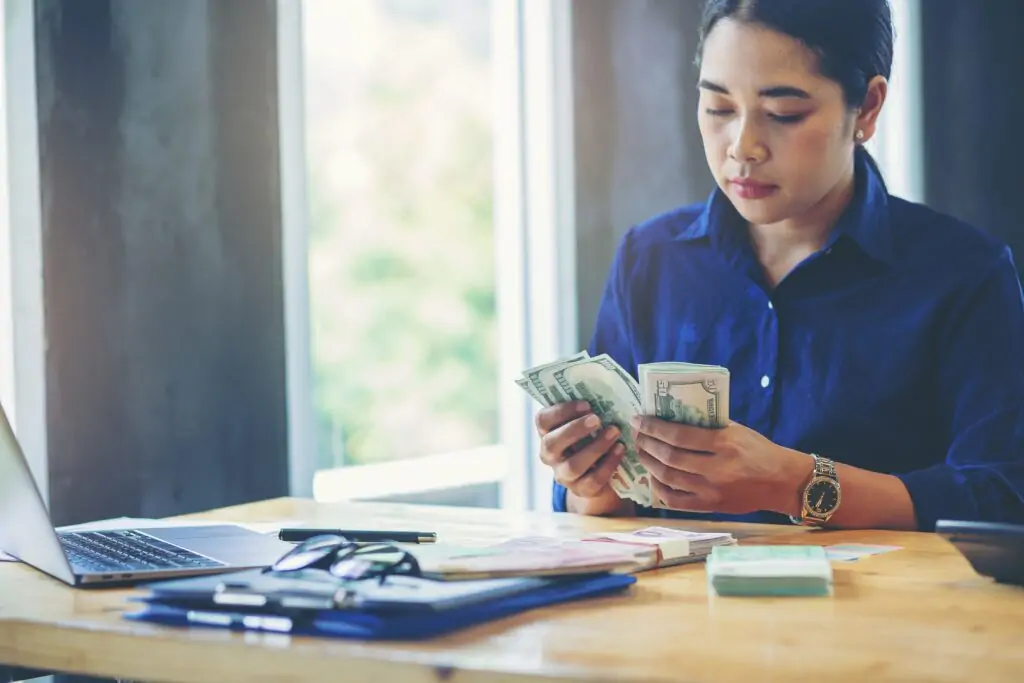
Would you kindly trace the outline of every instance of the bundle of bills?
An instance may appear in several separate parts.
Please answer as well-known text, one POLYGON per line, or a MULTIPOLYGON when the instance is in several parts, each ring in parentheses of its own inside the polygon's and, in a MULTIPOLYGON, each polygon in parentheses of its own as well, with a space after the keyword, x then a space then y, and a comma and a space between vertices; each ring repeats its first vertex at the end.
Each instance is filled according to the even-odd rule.
POLYGON ((424 575, 447 580, 514 576, 572 574, 603 571, 632 573, 705 559, 715 546, 736 544, 735 536, 726 532, 703 533, 667 527, 652 526, 625 532, 588 533, 578 537, 531 535, 513 537, 495 544, 476 548, 453 546, 441 543, 408 549, 416 558, 424 575))
POLYGON ((583 542, 597 542, 643 548, 655 548, 656 556, 645 564, 641 569, 651 569, 704 560, 715 547, 736 544, 736 538, 729 532, 698 532, 659 526, 651 526, 628 532, 609 532, 593 534, 584 537, 583 542))
POLYGON ((509 539, 493 545, 478 547, 458 547, 439 543, 430 545, 435 547, 419 547, 407 549, 416 558, 423 576, 447 581, 524 576, 545 576, 582 574, 606 572, 617 573, 633 573, 657 562, 657 549, 650 546, 607 545, 588 543, 576 539, 540 536, 523 536, 509 539))
MULTIPOLYGON (((572 356, 526 370, 516 383, 543 407, 569 401, 586 400, 601 420, 603 428, 614 425, 618 428, 626 454, 611 481, 612 488, 621 497, 649 507, 665 507, 652 494, 649 474, 637 457, 630 421, 635 414, 650 415, 666 420, 710 428, 721 428, 729 421, 729 372, 725 367, 677 362, 650 363, 638 365, 638 382, 607 354, 592 357, 584 350, 572 356)), ((580 447, 598 435, 595 431, 580 447)))
POLYGON ((754 545, 750 546, 716 546, 708 557, 706 569, 709 587, 719 596, 826 596, 832 594, 833 574, 825 549, 819 546, 754 545))

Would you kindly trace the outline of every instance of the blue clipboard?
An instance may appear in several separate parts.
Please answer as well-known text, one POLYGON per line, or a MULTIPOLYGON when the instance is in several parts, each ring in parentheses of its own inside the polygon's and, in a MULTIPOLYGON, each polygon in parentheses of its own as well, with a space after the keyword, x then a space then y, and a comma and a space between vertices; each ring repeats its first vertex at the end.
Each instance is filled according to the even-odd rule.
POLYGON ((566 580, 552 581, 524 592, 438 611, 410 610, 318 610, 292 615, 254 609, 196 608, 161 602, 158 597, 143 598, 142 610, 123 614, 125 619, 185 627, 203 627, 359 639, 421 639, 440 635, 544 606, 621 592, 636 582, 635 576, 628 574, 600 574, 566 580))

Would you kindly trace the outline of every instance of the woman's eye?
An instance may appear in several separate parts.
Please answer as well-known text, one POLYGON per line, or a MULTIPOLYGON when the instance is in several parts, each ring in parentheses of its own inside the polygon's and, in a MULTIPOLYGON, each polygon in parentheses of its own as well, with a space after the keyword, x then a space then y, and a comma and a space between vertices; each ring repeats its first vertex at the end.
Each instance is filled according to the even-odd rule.
POLYGON ((784 124, 794 124, 799 122, 806 118, 806 114, 780 115, 782 114, 769 114, 769 117, 775 121, 784 124))
POLYGON ((717 109, 709 108, 705 109, 705 113, 712 116, 725 116, 733 112, 728 109, 717 109))

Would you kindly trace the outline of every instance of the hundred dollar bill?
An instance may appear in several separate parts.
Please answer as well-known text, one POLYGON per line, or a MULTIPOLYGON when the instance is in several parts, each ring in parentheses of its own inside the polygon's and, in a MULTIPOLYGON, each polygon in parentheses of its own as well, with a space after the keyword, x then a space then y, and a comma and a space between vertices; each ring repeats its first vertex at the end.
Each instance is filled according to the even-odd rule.
MULTIPOLYGON (((638 365, 638 377, 642 393, 641 412, 668 421, 708 428, 719 428, 725 426, 729 419, 729 372, 725 367, 679 362, 662 362, 638 365)), ((651 502, 653 508, 665 508, 670 507, 659 498, 651 502)))
POLYGON ((607 354, 594 358, 584 351, 574 355, 528 369, 516 381, 517 385, 544 407, 567 401, 584 400, 589 403, 602 422, 602 427, 578 442, 575 449, 582 448, 594 440, 602 429, 613 424, 621 430, 619 440, 626 449, 626 455, 613 476, 611 486, 620 497, 627 498, 644 505, 650 505, 649 476, 636 457, 629 420, 640 409, 640 390, 634 379, 607 354), (569 372, 574 366, 596 364, 580 373, 569 372))
MULTIPOLYGON (((645 506, 666 507, 663 501, 653 499, 650 475, 637 456, 629 419, 636 414, 652 415, 669 421, 711 428, 723 427, 729 420, 729 370, 720 366, 675 362, 650 363, 638 365, 638 382, 606 353, 594 358, 583 352, 529 369, 515 383, 544 407, 577 399, 587 401, 602 422, 602 429, 614 425, 620 430, 619 442, 626 448, 626 455, 612 478, 611 485, 618 495, 645 506)), ((581 449, 597 437, 599 429, 576 444, 581 449)))
POLYGON ((618 440, 625 447, 625 456, 611 479, 611 486, 620 497, 630 499, 641 505, 648 506, 652 504, 650 475, 637 456, 630 419, 640 412, 641 402, 640 390, 635 380, 606 353, 596 357, 562 367, 550 373, 561 394, 571 400, 584 400, 590 403, 594 412, 601 420, 602 428, 616 426, 620 433, 618 440))
POLYGON ((571 364, 583 361, 590 358, 589 353, 585 350, 568 357, 534 367, 524 372, 523 382, 520 386, 543 405, 550 406, 569 400, 556 391, 552 392, 552 387, 547 380, 551 372, 571 364))
POLYGON ((650 415, 669 421, 708 428, 722 428, 729 422, 729 386, 730 374, 726 367, 675 362, 663 362, 638 365, 639 382, 643 392, 641 410, 643 414, 650 415))

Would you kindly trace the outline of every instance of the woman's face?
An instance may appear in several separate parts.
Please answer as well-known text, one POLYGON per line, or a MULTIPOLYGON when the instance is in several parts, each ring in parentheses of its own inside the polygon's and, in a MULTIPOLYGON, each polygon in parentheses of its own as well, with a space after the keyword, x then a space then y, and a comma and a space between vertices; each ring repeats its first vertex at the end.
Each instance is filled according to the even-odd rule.
POLYGON ((705 40, 700 73, 699 124, 708 164, 720 188, 749 223, 767 225, 810 215, 828 197, 844 192, 852 176, 855 114, 847 108, 839 84, 818 74, 816 55, 802 44, 786 35, 762 27, 726 19, 717 23, 705 40))

